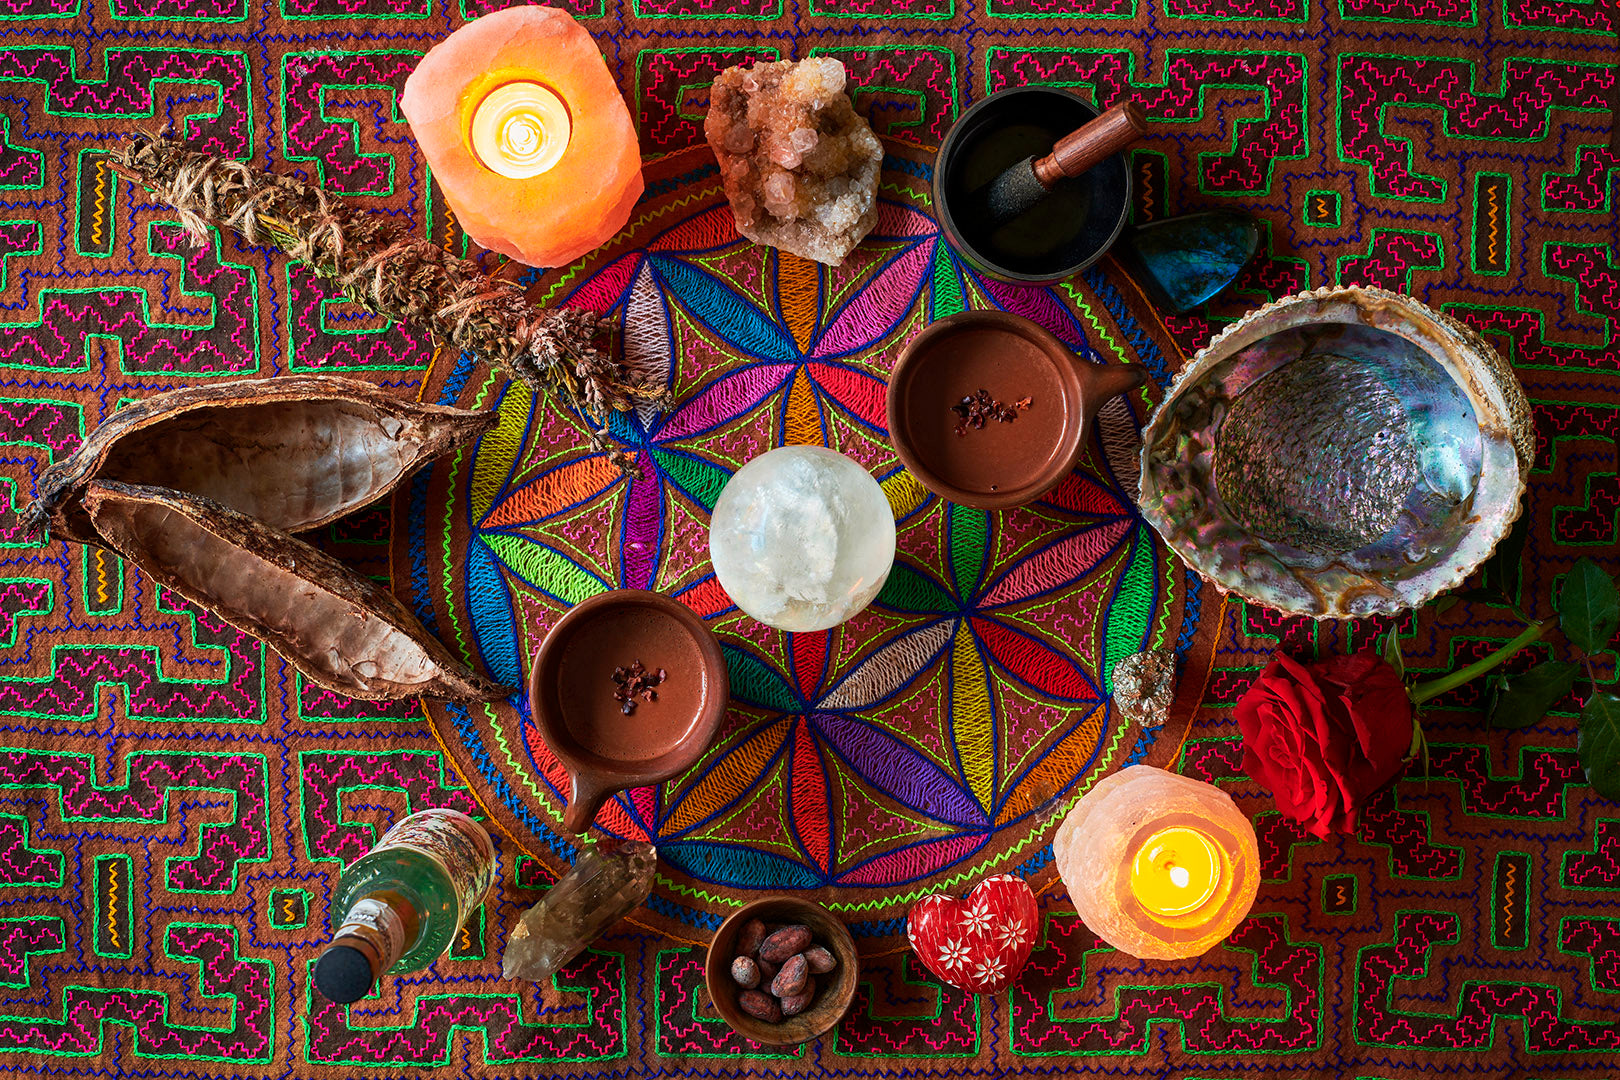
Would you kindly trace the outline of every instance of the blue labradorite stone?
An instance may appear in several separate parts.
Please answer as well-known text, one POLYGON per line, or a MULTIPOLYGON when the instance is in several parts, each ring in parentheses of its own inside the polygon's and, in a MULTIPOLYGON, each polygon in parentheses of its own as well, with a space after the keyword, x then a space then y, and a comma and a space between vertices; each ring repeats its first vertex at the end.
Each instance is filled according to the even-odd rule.
POLYGON ((1249 215, 1228 211, 1209 211, 1166 219, 1135 228, 1127 234, 1127 244, 1140 279, 1166 311, 1182 314, 1205 302, 1229 285, 1254 255, 1259 243, 1259 227, 1249 215))

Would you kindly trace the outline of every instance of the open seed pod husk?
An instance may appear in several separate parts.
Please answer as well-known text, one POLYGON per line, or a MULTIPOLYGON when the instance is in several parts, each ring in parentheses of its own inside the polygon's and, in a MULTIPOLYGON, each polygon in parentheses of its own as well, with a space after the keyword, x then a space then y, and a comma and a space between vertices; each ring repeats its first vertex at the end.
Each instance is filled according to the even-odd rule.
POLYGON ((508 690, 459 663, 390 592, 315 548, 208 498, 161 488, 97 480, 85 486, 82 505, 91 525, 108 545, 158 583, 213 612, 233 626, 264 641, 313 682, 351 698, 379 700, 424 696, 466 703, 506 697, 508 690))
POLYGON ((1405 296, 1378 289, 1343 287, 1304 293, 1257 309, 1215 337, 1179 375, 1143 432, 1141 506, 1145 516, 1187 564, 1224 590, 1280 611, 1320 617, 1351 617, 1411 610, 1459 583, 1488 557, 1517 518, 1534 452, 1535 432, 1528 402, 1509 365, 1474 330, 1405 296))
POLYGON ((138 401, 109 416, 74 453, 40 473, 37 500, 22 512, 23 525, 34 533, 48 522, 53 538, 98 543, 80 502, 85 485, 96 479, 169 488, 207 497, 285 533, 318 528, 387 494, 421 464, 490 430, 498 415, 404 401, 370 384, 337 376, 296 375, 186 387, 138 401))

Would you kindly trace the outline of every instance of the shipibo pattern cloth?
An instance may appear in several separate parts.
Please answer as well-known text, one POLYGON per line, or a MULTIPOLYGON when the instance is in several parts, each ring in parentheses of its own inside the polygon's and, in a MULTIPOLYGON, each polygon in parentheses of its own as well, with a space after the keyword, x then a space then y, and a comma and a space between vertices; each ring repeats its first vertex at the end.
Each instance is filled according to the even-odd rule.
MULTIPOLYGON (((315 999, 308 979, 336 874, 406 809, 480 806, 455 771, 470 742, 442 749, 418 710, 345 701, 307 685, 258 643, 168 595, 113 557, 22 537, 14 516, 41 471, 126 400, 198 380, 321 370, 354 374, 413 396, 460 368, 422 336, 336 301, 303 269, 227 235, 191 250, 170 213, 100 168, 110 138, 168 124, 200 146, 312 178, 459 250, 463 242, 396 112, 401 84, 424 49, 488 5, 390 0, 12 0, 0 7, 0 469, 0 711, 0 1067, 12 1074, 215 1076, 805 1074, 837 1076, 1097 1073, 1158 1077, 1620 1076, 1620 812, 1582 782, 1567 711, 1518 734, 1486 732, 1472 686, 1428 712, 1432 780, 1407 780, 1369 809, 1360 840, 1313 841, 1286 825, 1242 772, 1229 709, 1270 651, 1365 648, 1387 621, 1319 628, 1206 596, 1198 627, 1223 633, 1204 707, 1172 761, 1232 792, 1259 828, 1267 875, 1253 916, 1198 964, 1141 964, 1102 947, 1048 887, 1041 942, 1017 986, 982 1000, 939 986, 872 917, 856 1008, 836 1034, 807 1049, 766 1053, 740 1043, 710 1012, 700 988, 702 921, 721 905, 662 888, 657 909, 585 954, 545 989, 497 980, 503 934, 557 868, 558 852, 502 841, 503 886, 428 973, 392 980, 347 1012, 315 999)), ((1583 552, 1615 569, 1620 291, 1615 245, 1617 13, 1606 0, 588 0, 568 7, 596 34, 638 121, 647 155, 676 153, 700 139, 706 84, 723 66, 750 58, 837 55, 879 132, 903 144, 934 145, 960 110, 995 88, 1034 82, 1066 86, 1105 105, 1132 96, 1159 125, 1131 156, 1137 219, 1241 205, 1265 221, 1263 252, 1232 292, 1196 315, 1159 322, 1110 266, 1062 297, 1062 315, 1083 319, 1082 299, 1134 363, 1157 351, 1167 368, 1248 306, 1309 287, 1351 281, 1404 290, 1476 327, 1515 364, 1534 403, 1539 439, 1521 605, 1544 616, 1559 575, 1583 552)), ((401 567, 430 524, 408 511, 414 488, 386 507, 327 531, 321 541, 434 615, 443 581, 401 567)), ((1517 632, 1505 608, 1469 603, 1397 621, 1411 668, 1439 672, 1476 659, 1517 632)), ((811 439, 810 414, 792 400, 859 402, 860 378, 816 370, 794 331, 837 317, 832 305, 746 303, 740 283, 703 311, 754 308, 794 347, 783 415, 811 439)), ((955 552, 990 552, 994 533, 949 520, 938 560, 910 559, 919 580, 903 595, 919 627, 970 623, 994 577, 957 578, 955 552)), ((951 637, 949 663, 994 670, 999 617, 951 637)), ((844 727, 810 717, 771 744, 790 760, 805 738, 831 754, 844 727)), ((787 693, 822 696, 813 648, 784 651, 787 693)), ((835 876, 832 831, 793 840, 791 856, 835 876)), ((996 777, 963 775, 954 789, 983 813, 1004 795, 996 777)), ((952 292, 929 264, 929 304, 952 292)), ((587 524, 624 537, 629 517, 587 524)), ((436 622, 453 649, 480 649, 436 622)), ((816 407, 821 424, 859 413, 816 407)))

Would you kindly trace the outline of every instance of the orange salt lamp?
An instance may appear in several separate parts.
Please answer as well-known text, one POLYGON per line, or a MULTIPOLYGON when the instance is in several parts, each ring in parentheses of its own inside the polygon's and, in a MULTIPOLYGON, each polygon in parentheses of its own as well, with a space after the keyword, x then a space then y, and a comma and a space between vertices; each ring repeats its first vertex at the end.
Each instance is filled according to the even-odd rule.
POLYGON ((407 79, 400 106, 447 200, 467 235, 484 247, 540 268, 565 264, 598 247, 622 228, 643 188, 637 139, 628 109, 591 35, 567 14, 553 8, 522 6, 487 15, 463 26, 430 51, 407 79))
POLYGON ((1259 888, 1260 860, 1255 830, 1230 796, 1210 784, 1148 766, 1133 765, 1098 782, 1068 813, 1052 841, 1057 868, 1084 923, 1104 942, 1129 955, 1145 959, 1179 959, 1200 956, 1225 940, 1249 913, 1259 888))

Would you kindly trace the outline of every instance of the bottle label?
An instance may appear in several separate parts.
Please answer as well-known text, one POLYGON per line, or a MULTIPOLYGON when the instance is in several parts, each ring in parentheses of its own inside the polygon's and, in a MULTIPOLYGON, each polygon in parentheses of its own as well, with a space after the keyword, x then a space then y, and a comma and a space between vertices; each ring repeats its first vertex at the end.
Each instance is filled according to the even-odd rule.
POLYGON ((465 814, 449 809, 433 809, 413 814, 395 824, 384 836, 374 851, 396 848, 409 848, 428 855, 443 867, 458 898, 457 928, 461 925, 490 889, 495 877, 495 849, 488 832, 465 814))
POLYGON ((394 907, 382 899, 369 896, 356 902, 347 912, 335 938, 358 937, 369 942, 379 955, 377 972, 392 970, 406 950, 408 943, 405 938, 405 921, 394 907))

